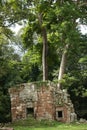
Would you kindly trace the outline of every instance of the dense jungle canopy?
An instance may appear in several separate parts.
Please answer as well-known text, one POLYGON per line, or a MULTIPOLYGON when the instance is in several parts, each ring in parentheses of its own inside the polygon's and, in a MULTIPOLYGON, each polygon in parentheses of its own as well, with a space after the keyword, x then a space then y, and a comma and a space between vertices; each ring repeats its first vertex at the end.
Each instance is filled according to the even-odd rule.
POLYGON ((82 35, 80 25, 87 26, 87 4, 86 0, 0 0, 0 122, 6 122, 11 121, 10 105, 10 101, 8 92, 8 88, 20 83, 38 81, 42 81, 50 80, 58 83, 58 87, 64 89, 66 88, 70 94, 76 110, 78 117, 82 117, 87 119, 87 61, 87 34, 82 35), (21 28, 19 32, 15 34, 11 28, 14 27, 15 30, 17 24, 21 26, 21 28), (81 110, 81 114, 80 115, 79 110, 81 110))

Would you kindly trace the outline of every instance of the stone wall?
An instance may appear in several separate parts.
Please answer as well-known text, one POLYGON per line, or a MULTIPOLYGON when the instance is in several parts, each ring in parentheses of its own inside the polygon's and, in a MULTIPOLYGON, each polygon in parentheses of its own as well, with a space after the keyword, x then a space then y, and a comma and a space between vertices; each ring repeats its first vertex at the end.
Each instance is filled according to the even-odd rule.
POLYGON ((34 117, 35 118, 39 120, 45 119, 52 120, 57 120, 63 122, 71 122, 75 121, 76 117, 76 114, 75 114, 73 105, 70 99, 69 95, 66 90, 57 90, 57 85, 50 82, 46 82, 48 83, 28 83, 19 85, 13 88, 10 88, 9 91, 11 99, 11 103, 12 121, 13 121, 21 119, 25 119, 30 116, 31 113, 34 117))
POLYGON ((39 92, 38 93, 38 101, 36 103, 36 107, 35 105, 36 109, 36 115, 37 119, 47 119, 54 120, 55 110, 54 102, 53 99, 53 95, 51 91, 50 91, 48 87, 48 89, 44 86, 42 87, 41 87, 39 92))

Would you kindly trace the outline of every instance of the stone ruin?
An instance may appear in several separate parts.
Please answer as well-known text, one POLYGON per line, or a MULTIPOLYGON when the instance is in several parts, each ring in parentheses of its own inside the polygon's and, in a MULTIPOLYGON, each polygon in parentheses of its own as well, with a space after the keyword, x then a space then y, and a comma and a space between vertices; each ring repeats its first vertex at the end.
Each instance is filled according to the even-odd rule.
POLYGON ((11 107, 12 117, 12 121, 15 121, 21 119, 25 119, 30 117, 31 119, 31 114, 35 119, 40 120, 56 120, 62 122, 69 122, 67 123, 74 122, 76 119, 76 114, 75 114, 73 105, 70 99, 70 97, 66 90, 58 90, 57 85, 51 82, 46 82, 48 83, 43 82, 41 83, 26 83, 18 85, 15 87, 9 89, 10 96, 11 100, 11 107))

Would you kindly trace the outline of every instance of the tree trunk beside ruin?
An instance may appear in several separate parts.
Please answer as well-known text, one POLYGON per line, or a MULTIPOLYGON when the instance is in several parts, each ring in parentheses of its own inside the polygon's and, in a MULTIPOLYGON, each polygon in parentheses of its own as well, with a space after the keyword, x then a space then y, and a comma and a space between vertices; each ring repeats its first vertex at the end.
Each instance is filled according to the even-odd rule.
POLYGON ((42 61, 43 73, 43 81, 48 80, 48 69, 47 58, 48 48, 47 39, 47 35, 46 28, 41 24, 43 24, 42 15, 43 14, 39 14, 38 16, 39 22, 41 29, 41 31, 43 43, 42 57, 42 61))
POLYGON ((58 89, 61 89, 62 88, 61 81, 65 72, 66 62, 67 56, 67 52, 69 45, 70 44, 66 44, 64 48, 64 50, 62 56, 59 70, 58 81, 58 89))

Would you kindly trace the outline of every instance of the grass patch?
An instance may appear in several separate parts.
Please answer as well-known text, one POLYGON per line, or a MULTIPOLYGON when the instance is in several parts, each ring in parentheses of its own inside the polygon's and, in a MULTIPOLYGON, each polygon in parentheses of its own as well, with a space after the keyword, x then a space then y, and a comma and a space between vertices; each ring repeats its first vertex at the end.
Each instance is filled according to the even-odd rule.
POLYGON ((78 123, 73 123, 69 124, 65 123, 61 123, 56 121, 48 121, 46 120, 38 121, 33 118, 24 120, 20 121, 17 121, 11 124, 10 123, 10 127, 13 127, 14 129, 15 130, 87 130, 87 123, 83 124, 85 123, 82 124, 78 123))
POLYGON ((29 128, 33 127, 37 128, 38 127, 42 127, 40 128, 45 127, 52 127, 57 126, 58 122, 57 121, 53 121, 43 120, 39 121, 35 119, 32 117, 30 118, 29 118, 25 120, 21 120, 11 123, 10 126, 16 126, 27 127, 31 127, 29 128))

